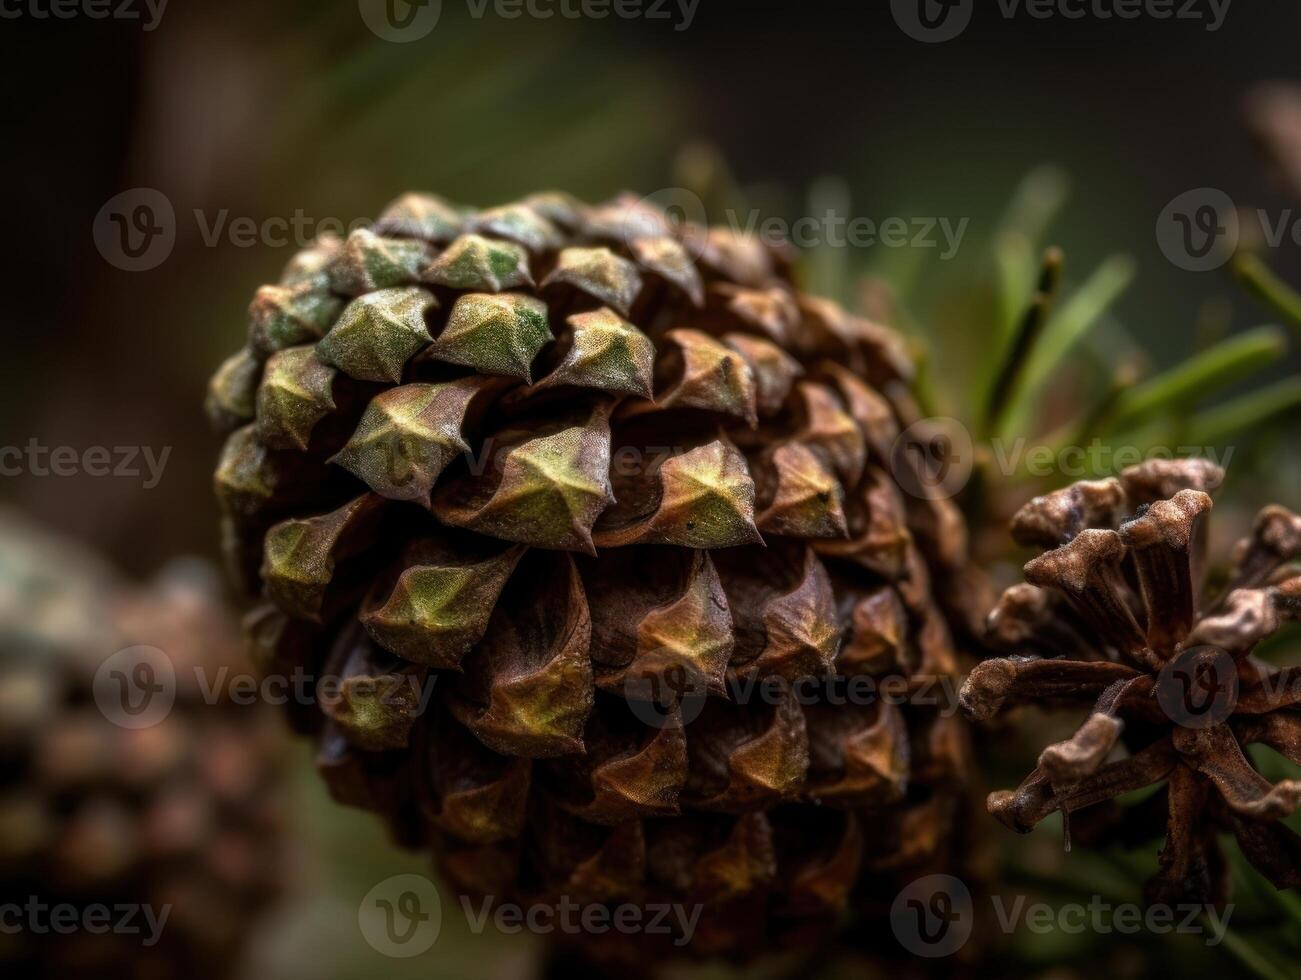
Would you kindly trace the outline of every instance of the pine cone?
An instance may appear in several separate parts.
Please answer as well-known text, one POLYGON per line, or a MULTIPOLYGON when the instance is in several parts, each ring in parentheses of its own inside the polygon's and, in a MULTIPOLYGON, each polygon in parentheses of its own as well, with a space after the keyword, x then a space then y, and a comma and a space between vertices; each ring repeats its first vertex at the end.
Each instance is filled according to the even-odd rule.
POLYGON ((205 701, 194 668, 203 668, 206 683, 239 651, 239 631, 198 579, 179 567, 148 590, 128 588, 93 558, 0 511, 0 881, 9 910, 0 944, 0 961, 9 976, 97 975, 130 978, 214 978, 229 975, 260 911, 280 889, 284 853, 275 714, 205 701), (175 669, 175 700, 165 717, 138 728, 119 726, 99 707, 97 669, 110 655, 138 644, 163 650, 175 669), (52 931, 52 909, 63 906, 85 913, 102 904, 108 921, 77 918, 73 932, 52 931))
POLYGON ((993 793, 987 807, 1007 827, 1025 833, 1050 814, 1088 809, 1088 827, 1109 825, 1131 840, 1149 839, 1162 831, 1143 820, 1156 813, 1165 822, 1166 844, 1146 895, 1152 904, 1221 903, 1227 894, 1227 871, 1215 834, 1233 833, 1247 859, 1279 889, 1301 884, 1301 838, 1281 822, 1301 803, 1301 781, 1272 784, 1253 767, 1243 747, 1260 743, 1301 764, 1301 668, 1275 669, 1252 655, 1283 623, 1301 618, 1301 568, 1288 564, 1301 557, 1301 518, 1277 506, 1261 512, 1253 535, 1237 547, 1231 580, 1221 594, 1207 598, 1202 590, 1207 516, 1224 471, 1202 460, 1153 461, 1123 472, 1121 479, 1084 482, 1030 502, 1012 522, 1018 543, 1051 549, 1025 566, 1028 583, 1008 590, 989 619, 991 644, 1017 655, 986 661, 973 670, 961 693, 963 709, 980 722, 1020 704, 1094 703, 1090 715, 1072 738, 1044 749, 1036 768, 1017 790, 993 793), (1108 800, 1163 781, 1163 799, 1121 814, 1108 800))
POLYGON ((894 448, 902 426, 918 421, 908 389, 912 366, 894 333, 793 289, 783 252, 729 231, 672 225, 661 211, 628 198, 592 208, 555 193, 475 213, 417 194, 395 201, 373 228, 316 243, 253 300, 248 345, 214 377, 208 405, 214 422, 230 433, 216 476, 230 563, 249 591, 267 599, 247 620, 257 658, 268 669, 341 677, 341 693, 295 719, 320 737, 319 767, 337 800, 383 813, 399 841, 431 849, 457 893, 526 901, 703 903, 706 910, 691 950, 745 956, 835 926, 862 874, 904 874, 944 848, 967 762, 965 725, 931 706, 799 704, 793 683, 802 678, 899 675, 910 693, 958 673, 950 630, 936 598, 966 567, 964 520, 919 474, 894 448), (778 697, 737 697, 738 686, 777 681, 778 697), (428 711, 418 697, 437 677, 428 711))

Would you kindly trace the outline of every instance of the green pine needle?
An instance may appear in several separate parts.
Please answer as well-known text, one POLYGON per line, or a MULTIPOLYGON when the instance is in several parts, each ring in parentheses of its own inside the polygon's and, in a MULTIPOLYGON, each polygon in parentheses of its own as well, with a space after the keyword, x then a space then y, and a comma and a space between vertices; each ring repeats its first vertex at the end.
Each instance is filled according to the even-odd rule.
POLYGON ((1121 398, 1112 421, 1112 429, 1132 427, 1161 414, 1172 414, 1188 409, 1212 395, 1250 377, 1282 357, 1287 349, 1286 337, 1278 327, 1268 326, 1254 329, 1217 345, 1134 388, 1121 398))
POLYGON ((1067 356, 1101 319, 1134 280, 1136 272, 1135 262, 1127 256, 1119 255, 1108 259, 1065 301, 1050 319, 1029 359, 1020 384, 1012 400, 1000 433, 1004 438, 1010 433, 1027 431, 1036 399, 1067 356))
POLYGON ((1202 445, 1211 446, 1222 445, 1232 439, 1257 432, 1266 424, 1301 408, 1301 377, 1292 377, 1196 414, 1189 422, 1188 431, 1192 439, 1202 445))
POLYGON ((1225 931, 1223 945, 1238 961, 1255 975, 1263 980, 1287 980, 1286 976, 1263 954, 1250 942, 1230 929, 1225 931))
POLYGON ((1022 314, 995 377, 986 400, 986 431, 1000 432, 1013 396, 1020 386, 1029 360, 1040 340, 1050 317, 1060 288, 1064 258, 1059 248, 1051 248, 1046 251, 1039 269, 1038 281, 1029 306, 1022 314))
POLYGON ((1295 329, 1301 330, 1301 296, 1274 273, 1259 256, 1243 253, 1235 257, 1233 265, 1235 275, 1248 292, 1261 302, 1272 309, 1287 323, 1295 329))
POLYGON ((993 256, 998 284, 998 341, 1001 348, 1010 342, 1025 305, 1030 299, 1037 273, 1036 254, 1041 251, 1047 230, 1070 196, 1070 181, 1063 169, 1046 164, 1032 170, 1018 185, 994 237, 993 256))
POLYGON ((1034 247, 1029 239, 1022 234, 1011 232, 1000 235, 993 247, 993 257, 997 287, 996 297, 998 318, 995 327, 996 350, 1002 351, 1010 344, 1015 333, 1018 321, 1033 293, 1037 268, 1034 255, 1034 247))
POLYGON ((1032 250, 1039 246, 1051 223, 1065 204, 1070 194, 1070 180, 1063 169, 1052 165, 1044 165, 1032 170, 1019 184, 1001 223, 1001 232, 1021 235, 1032 250))

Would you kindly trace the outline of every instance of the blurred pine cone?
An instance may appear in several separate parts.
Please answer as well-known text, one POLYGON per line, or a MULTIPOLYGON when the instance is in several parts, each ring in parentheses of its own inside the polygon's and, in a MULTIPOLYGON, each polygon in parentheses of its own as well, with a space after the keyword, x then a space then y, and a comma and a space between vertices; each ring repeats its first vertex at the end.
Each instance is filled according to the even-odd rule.
POLYGON ((131 978, 214 978, 229 975, 260 911, 279 890, 284 871, 276 724, 274 713, 206 702, 199 678, 219 687, 219 669, 237 667, 240 634, 212 593, 213 577, 200 566, 176 566, 149 588, 130 588, 92 557, 8 513, 0 512, 0 863, 6 929, 0 936, 0 963, 11 976, 97 975, 131 978), (113 657, 147 667, 129 651, 139 645, 162 651, 175 682, 175 700, 162 718, 141 714, 138 728, 104 699, 112 690, 113 657))
POLYGON ((1246 119, 1249 131, 1272 171, 1271 175, 1293 200, 1301 199, 1301 89, 1293 83, 1275 82, 1258 85, 1249 92, 1246 102, 1246 119))
POLYGON ((692 952, 744 957, 827 932, 843 918, 856 885, 893 897, 899 880, 945 851, 967 769, 966 732, 941 695, 959 671, 943 603, 970 609, 974 597, 950 585, 966 572, 965 524, 918 455, 897 451, 901 428, 920 422, 909 392, 912 367, 897 335, 793 288, 785 253, 744 235, 670 222, 658 208, 628 198, 591 208, 556 193, 474 213, 421 194, 400 198, 373 227, 314 244, 253 300, 248 346, 219 370, 208 397, 212 420, 230 434, 216 474, 229 560, 248 590, 269 600, 247 620, 254 651, 266 670, 341 678, 340 690, 296 718, 320 737, 319 766, 337 800, 381 812, 402 842, 429 846, 457 893, 513 901, 704 905, 692 952), (804 679, 894 677, 900 704, 869 696, 848 704, 797 695, 804 679))
POLYGON ((982 722, 1018 704, 1092 703, 1090 716, 1071 739, 1047 747, 1020 788, 991 794, 988 809, 1005 825, 1024 834, 1055 811, 1090 836, 1100 831, 1132 843, 1167 835, 1158 873, 1147 885, 1148 902, 1163 905, 1222 903, 1228 895, 1228 873, 1216 834, 1231 833, 1252 865, 1279 889, 1301 885, 1301 837, 1281 822, 1301 804, 1301 781, 1269 782, 1243 749, 1258 743, 1301 765, 1301 668, 1274 668, 1252 654, 1284 624, 1301 616, 1301 516, 1275 506, 1260 513, 1253 535, 1238 545, 1228 586, 1212 592, 1201 587, 1207 565, 1205 520, 1225 473, 1203 460, 1154 460, 1123 472, 1122 478, 1080 483, 1033 501, 1018 514, 1012 529, 1019 544, 1051 549, 1025 566, 1029 584, 1009 588, 990 618, 991 644, 1017 655, 983 662, 973 670, 961 693, 963 708, 982 722), (1162 790, 1141 804, 1121 809, 1116 798, 1155 784, 1162 790))

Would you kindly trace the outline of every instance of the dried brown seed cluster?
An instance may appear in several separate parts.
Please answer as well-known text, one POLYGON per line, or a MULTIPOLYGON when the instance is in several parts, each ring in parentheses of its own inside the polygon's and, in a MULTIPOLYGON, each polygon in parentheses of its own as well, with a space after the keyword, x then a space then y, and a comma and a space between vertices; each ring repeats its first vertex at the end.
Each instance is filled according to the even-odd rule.
MULTIPOLYGON (((1220 596, 1203 595, 1206 516, 1224 473, 1204 460, 1155 461, 1125 471, 1119 479, 1080 483, 1033 501, 1018 514, 1012 529, 1019 543, 1051 549, 1025 566, 1028 583, 1008 590, 989 619, 990 643, 1014 656, 982 662, 969 677, 960 696, 967 714, 982 722, 1018 704, 1092 704, 1091 714, 1073 737, 1043 750, 1036 768, 1017 790, 991 794, 989 811, 1010 828, 1026 833, 1051 813, 1084 811, 1094 825, 1110 822, 1095 808, 1131 791, 1161 783, 1167 841, 1147 897, 1156 904, 1223 901, 1228 874, 1215 835, 1232 832, 1249 861, 1279 889, 1301 885, 1301 838, 1281 822, 1301 803, 1301 782, 1272 783, 1258 772, 1243 748, 1260 743, 1301 764, 1301 668, 1271 667, 1252 655, 1283 623, 1301 618, 1301 518, 1279 507, 1266 508, 1234 556, 1232 580, 1220 596)), ((1129 811, 1128 822, 1158 811, 1152 804, 1129 811)))
POLYGON ((219 668, 238 667, 240 646, 238 626, 218 604, 197 569, 176 568, 149 588, 127 587, 93 558, 0 511, 0 892, 23 911, 9 916, 0 945, 0 966, 7 976, 223 977, 231 974, 263 908, 282 888, 287 869, 280 766, 282 742, 274 714, 204 695, 204 682, 221 692, 219 668), (88 910, 107 905, 110 931, 101 920, 66 933, 66 909, 88 910), (158 667, 148 680, 156 692, 134 685, 133 667, 158 667), (165 660, 137 659, 132 651, 143 645, 157 650, 165 660), (57 932, 48 917, 54 907, 62 908, 57 932), (121 923, 125 906, 135 909, 129 922, 121 923))
POLYGON ((800 703, 793 684, 806 678, 900 676, 905 689, 955 677, 953 641, 931 585, 964 571, 964 522, 948 501, 903 494, 890 466, 899 429, 918 420, 909 393, 911 366, 895 334, 793 289, 780 251, 725 230, 673 225, 660 210, 631 199, 590 207, 559 194, 476 212, 421 194, 394 201, 373 229, 317 242, 253 300, 248 345, 218 372, 210 392, 211 417, 230 434, 216 476, 229 558, 248 589, 268 600, 248 620, 254 646, 266 668, 341 676, 340 691, 298 720, 320 736, 319 766, 338 800, 382 812, 402 841, 431 845, 447 877, 460 892, 578 902, 673 901, 706 906, 691 950, 743 956, 836 924, 866 872, 905 870, 932 859, 948 837, 965 765, 962 725, 929 705, 800 703), (755 681, 777 681, 778 697, 759 697, 755 681))

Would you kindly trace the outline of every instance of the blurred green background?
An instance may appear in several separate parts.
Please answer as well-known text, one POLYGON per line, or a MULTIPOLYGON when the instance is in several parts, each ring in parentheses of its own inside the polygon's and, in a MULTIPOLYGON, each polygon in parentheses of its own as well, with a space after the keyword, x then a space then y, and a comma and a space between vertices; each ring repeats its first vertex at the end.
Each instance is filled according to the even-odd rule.
MULTIPOLYGON (((1017 194, 1048 183, 1054 218, 1041 240, 1065 248, 1068 293, 1103 268, 1133 281, 1108 304, 1089 341, 1065 359, 1106 363, 1134 351, 1155 372, 1277 316, 1247 296, 1227 272, 1187 273, 1163 257, 1154 232, 1158 215, 1175 196, 1198 187, 1220 188, 1239 204, 1284 216, 1294 204, 1271 184, 1240 123, 1243 97, 1257 82, 1296 76, 1301 7, 1283 0, 1232 3, 1218 32, 1198 21, 1002 18, 984 3, 964 36, 941 46, 917 43, 898 29, 887 4, 700 0, 688 25, 676 3, 663 6, 669 19, 472 16, 465 0, 442 0, 439 24, 418 42, 394 44, 368 30, 356 0, 173 2, 152 31, 133 21, 20 17, 3 23, 7 284, 0 376, 1 445, 172 447, 163 480, 147 492, 132 479, 3 477, 0 495, 142 574, 178 552, 216 554, 216 519, 209 478, 218 443, 202 421, 203 389, 212 367, 242 343, 248 298, 292 257, 295 243, 231 236, 231 222, 299 222, 310 233, 368 218, 404 189, 431 190, 453 200, 489 206, 538 189, 560 188, 589 199, 691 185, 715 208, 738 201, 790 220, 831 209, 845 216, 970 219, 959 255, 946 263, 934 249, 823 249, 805 261, 805 280, 852 303, 863 275, 882 276, 902 302, 900 320, 930 360, 937 408, 966 413, 987 328, 978 311, 998 273, 1000 235, 1017 194), (156 269, 126 273, 103 259, 91 235, 104 202, 135 187, 160 190, 175 209, 176 246, 156 269)), ((424 865, 391 853, 370 818, 336 811, 306 771, 302 780, 303 888, 270 925, 255 954, 253 973, 280 976, 529 976, 529 943, 468 936, 459 915, 447 916, 436 952, 411 963, 384 959, 363 944, 356 930, 356 902, 381 876, 424 865)), ((1264 430, 1251 425, 1224 434, 1243 460, 1231 497, 1244 515, 1275 496, 1296 505, 1298 415, 1284 411, 1264 430)), ((1097 892, 1136 900, 1138 888, 1109 860, 1062 854, 1052 830, 1013 844, 1036 854, 1017 886, 1057 896, 1097 892)), ((1060 936, 1019 950, 1029 973, 1077 961, 1129 975, 1154 961, 1151 945, 1060 936)), ((1213 949, 1173 939, 1156 954, 1198 976, 1229 968, 1290 975, 1251 947, 1213 949)), ((1243 916, 1298 940, 1296 910, 1245 883, 1243 916)), ((1232 399, 1301 371, 1296 352, 1284 352, 1210 400, 1232 399)), ((1301 281, 1295 245, 1265 256, 1283 277, 1301 281)))

